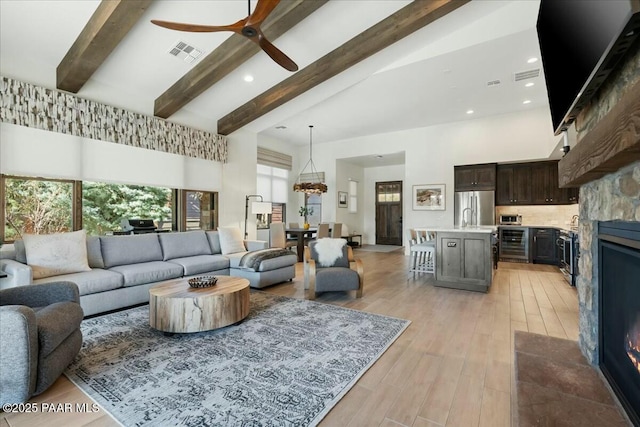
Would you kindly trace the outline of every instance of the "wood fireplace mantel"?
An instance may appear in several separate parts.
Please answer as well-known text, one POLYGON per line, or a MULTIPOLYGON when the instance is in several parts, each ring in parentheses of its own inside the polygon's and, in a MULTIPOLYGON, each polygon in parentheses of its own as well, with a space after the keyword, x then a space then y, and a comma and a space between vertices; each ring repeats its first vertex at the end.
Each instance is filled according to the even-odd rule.
POLYGON ((640 80, 623 94, 622 98, 600 122, 568 153, 560 160, 558 168, 559 186, 562 188, 579 186, 600 178, 640 159, 640 80))

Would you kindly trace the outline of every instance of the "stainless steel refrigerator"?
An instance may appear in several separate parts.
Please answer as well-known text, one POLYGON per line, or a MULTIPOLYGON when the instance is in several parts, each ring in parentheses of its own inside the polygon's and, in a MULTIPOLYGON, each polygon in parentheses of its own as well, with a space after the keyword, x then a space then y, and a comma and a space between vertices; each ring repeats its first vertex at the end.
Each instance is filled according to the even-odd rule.
POLYGON ((469 191, 467 192, 455 192, 454 207, 454 224, 456 227, 471 226, 476 226, 495 225, 495 191, 469 191))

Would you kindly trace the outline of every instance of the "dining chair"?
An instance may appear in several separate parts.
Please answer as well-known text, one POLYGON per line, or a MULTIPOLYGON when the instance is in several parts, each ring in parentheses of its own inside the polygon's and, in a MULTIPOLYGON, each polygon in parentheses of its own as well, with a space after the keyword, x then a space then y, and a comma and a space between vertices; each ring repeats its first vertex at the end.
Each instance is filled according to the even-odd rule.
POLYGON ((289 222, 289 228, 292 229, 301 228, 299 223, 297 222, 289 222))
POLYGON ((296 240, 287 240, 286 235, 284 223, 280 222, 273 222, 270 224, 269 245, 270 248, 282 248, 284 249, 294 247, 298 244, 296 240))
POLYGON ((341 238, 342 236, 342 223, 334 223, 331 229, 331 237, 334 238, 341 238))
POLYGON ((329 224, 327 223, 320 223, 317 230, 316 235, 316 239, 330 237, 329 230, 329 224))

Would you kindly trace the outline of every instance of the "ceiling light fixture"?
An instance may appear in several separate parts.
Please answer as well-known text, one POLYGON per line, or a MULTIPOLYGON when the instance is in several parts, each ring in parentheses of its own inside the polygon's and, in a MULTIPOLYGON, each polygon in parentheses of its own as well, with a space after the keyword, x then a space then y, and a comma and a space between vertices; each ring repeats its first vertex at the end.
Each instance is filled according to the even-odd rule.
POLYGON ((538 58, 536 57, 532 57, 527 60, 527 64, 528 62, 529 64, 534 63, 538 61, 538 58))
POLYGON ((467 110, 466 113, 466 114, 470 114, 469 115, 474 113, 474 110, 470 109, 471 110, 467 110))
POLYGON ((525 84, 525 87, 530 87, 534 86, 535 83, 531 82, 529 82, 525 84))
POLYGON ((524 99, 523 104, 527 104, 531 103, 531 100, 525 100, 524 99))
POLYGON ((254 81, 254 77, 251 75, 245 75, 244 80, 246 82, 250 82, 254 81))
POLYGON ((297 180, 292 189, 297 192, 302 192, 308 194, 319 194, 327 192, 327 185, 321 181, 321 178, 315 167, 312 157, 312 133, 313 125, 309 125, 309 135, 310 157, 308 161, 299 173, 297 180), (307 175, 313 181, 309 182, 302 182, 303 176, 308 166, 311 168, 307 175))

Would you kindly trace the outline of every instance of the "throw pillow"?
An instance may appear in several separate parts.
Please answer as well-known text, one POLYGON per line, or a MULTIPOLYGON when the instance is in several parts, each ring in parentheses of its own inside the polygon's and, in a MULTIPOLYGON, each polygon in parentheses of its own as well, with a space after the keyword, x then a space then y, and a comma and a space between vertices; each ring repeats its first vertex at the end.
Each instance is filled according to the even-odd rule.
POLYGON ((73 232, 44 235, 33 235, 27 234, 23 235, 23 239, 25 247, 27 263, 32 269, 34 279, 38 279, 53 276, 91 270, 88 264, 86 237, 85 229, 73 232))
POLYGON ((220 241, 221 252, 223 255, 241 252, 246 252, 246 250, 241 230, 237 227, 219 227, 218 229, 220 241))

